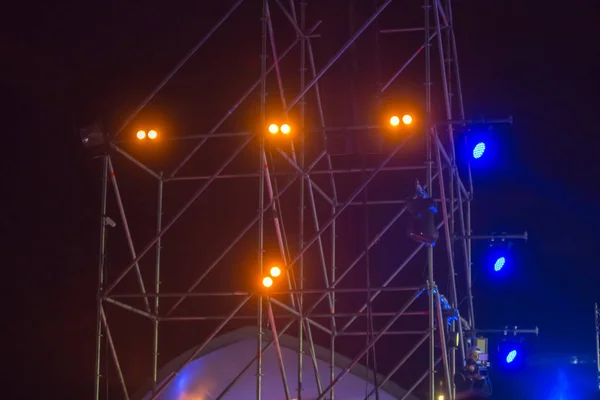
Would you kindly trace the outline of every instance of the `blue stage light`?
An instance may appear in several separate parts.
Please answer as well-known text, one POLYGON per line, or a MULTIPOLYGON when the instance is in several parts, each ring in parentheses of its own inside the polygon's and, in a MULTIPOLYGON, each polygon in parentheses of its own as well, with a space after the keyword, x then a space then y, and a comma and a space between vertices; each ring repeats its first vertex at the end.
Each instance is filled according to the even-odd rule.
POLYGON ((508 363, 512 363, 515 359, 517 356, 517 351, 515 350, 511 350, 506 357, 506 362, 508 363))
POLYGON ((498 368, 507 371, 518 371, 527 366, 528 351, 528 347, 524 341, 524 337, 507 337, 500 342, 498 346, 497 360, 498 360, 496 364, 498 368))
POLYGON ((484 142, 479 142, 474 146, 472 154, 474 159, 478 159, 482 157, 486 149, 486 146, 484 142))
POLYGON ((497 272, 501 270, 504 266, 506 262, 506 258, 503 256, 502 256, 498 258, 497 259, 494 264, 494 271, 497 272))

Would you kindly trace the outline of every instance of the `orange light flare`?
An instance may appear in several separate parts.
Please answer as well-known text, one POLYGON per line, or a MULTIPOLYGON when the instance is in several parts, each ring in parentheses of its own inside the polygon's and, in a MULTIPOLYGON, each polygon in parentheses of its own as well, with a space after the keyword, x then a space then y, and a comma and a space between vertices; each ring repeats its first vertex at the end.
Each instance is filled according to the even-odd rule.
POLYGON ((281 269, 277 266, 272 266, 270 270, 270 275, 275 278, 280 276, 281 274, 281 269))
POLYGON ((146 138, 146 132, 143 130, 138 130, 136 134, 137 139, 142 140, 146 138))
POLYGON ((271 135, 276 135, 280 130, 279 126, 276 124, 270 124, 268 128, 269 133, 273 134, 271 135))
POLYGON ((399 117, 394 115, 395 116, 390 117, 389 124, 390 122, 390 125, 395 127, 399 125, 400 123, 400 119, 399 117))
POLYGON ((280 128, 281 133, 285 135, 287 135, 291 133, 291 129, 290 125, 286 124, 282 124, 280 128))
POLYGON ((408 125, 412 124, 413 120, 413 117, 409 114, 405 114, 402 118, 402 122, 404 125, 408 125))
POLYGON ((264 277, 262 281, 263 286, 266 288, 270 288, 273 284, 273 279, 270 277, 264 277))
POLYGON ((150 130, 147 135, 149 139, 156 139, 158 135, 156 130, 150 130))

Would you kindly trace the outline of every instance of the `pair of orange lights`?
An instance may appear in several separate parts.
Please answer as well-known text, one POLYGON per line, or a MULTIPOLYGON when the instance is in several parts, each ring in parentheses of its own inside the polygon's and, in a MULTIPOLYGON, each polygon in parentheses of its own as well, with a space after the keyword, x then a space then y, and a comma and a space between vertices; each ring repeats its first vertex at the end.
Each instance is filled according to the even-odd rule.
POLYGON ((156 130, 151 130, 146 133, 147 132, 143 130, 139 130, 136 134, 136 136, 138 140, 142 140, 146 138, 148 138, 152 140, 156 139, 158 135, 156 130))
POLYGON ((395 115, 390 117, 389 122, 390 126, 396 127, 400 125, 401 123, 404 125, 411 125, 413 122, 413 118, 410 114, 406 114, 401 117, 395 115))
POLYGON ((267 276, 263 278, 262 283, 265 288, 270 288, 274 283, 274 279, 272 278, 277 278, 282 275, 280 274, 282 273, 281 269, 277 266, 270 267, 269 274, 271 276, 267 276))
MULTIPOLYGON (((408 126, 413 123, 413 117, 409 114, 405 114, 401 116, 394 115, 389 118, 389 124, 393 127, 397 127, 401 125, 408 126)), ((270 124, 268 127, 268 132, 272 135, 276 135, 280 133, 284 135, 289 135, 291 132, 291 128, 289 124, 284 124, 280 125, 276 124, 270 124)))
POLYGON ((291 132, 291 128, 289 124, 284 124, 279 125, 277 124, 271 124, 268 126, 268 130, 271 135, 276 135, 280 133, 284 135, 289 135, 291 132))

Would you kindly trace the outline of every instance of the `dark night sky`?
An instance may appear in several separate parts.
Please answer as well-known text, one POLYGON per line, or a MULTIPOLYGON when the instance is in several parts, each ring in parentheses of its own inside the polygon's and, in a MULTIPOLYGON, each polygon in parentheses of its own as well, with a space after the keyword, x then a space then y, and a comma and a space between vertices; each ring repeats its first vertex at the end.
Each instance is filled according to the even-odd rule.
MULTIPOLYGON (((154 2, 125 6, 120 3, 66 1, 56 4, 14 4, 4 15, 0 37, 4 140, 3 240, 5 247, 3 291, 7 296, 3 325, 10 339, 4 343, 3 374, 15 399, 59 392, 66 398, 89 398, 92 392, 99 182, 98 163, 87 159, 74 126, 99 115, 116 121, 154 85, 203 32, 201 2, 162 3, 154 2)), ((600 275, 596 256, 599 188, 597 184, 597 115, 600 87, 600 51, 597 42, 600 13, 593 1, 576 0, 559 6, 540 1, 513 1, 502 2, 457 0, 455 11, 466 106, 471 115, 515 116, 515 125, 505 136, 511 151, 503 167, 489 177, 477 177, 476 205, 486 210, 474 227, 484 231, 530 231, 530 242, 519 245, 520 278, 491 287, 485 282, 475 292, 480 322, 493 327, 514 323, 524 326, 540 325, 545 349, 564 349, 568 352, 592 352, 594 347, 593 302, 599 300, 600 275)))

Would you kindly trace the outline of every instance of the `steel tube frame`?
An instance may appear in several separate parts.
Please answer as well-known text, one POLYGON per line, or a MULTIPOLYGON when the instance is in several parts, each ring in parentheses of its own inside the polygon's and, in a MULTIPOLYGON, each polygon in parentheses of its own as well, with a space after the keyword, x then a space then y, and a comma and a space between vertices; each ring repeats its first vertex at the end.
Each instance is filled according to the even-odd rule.
MULTIPOLYGON (((195 359, 210 342, 213 338, 217 336, 220 331, 229 323, 230 319, 231 318, 227 318, 203 341, 201 345, 197 347, 181 366, 178 367, 176 371, 172 372, 168 377, 153 394, 150 400, 156 400, 169 385, 186 366, 195 359)), ((230 317, 232 317, 247 303, 251 296, 246 296, 234 309, 230 314, 230 317)))
POLYGON ((102 190, 100 217, 100 236, 98 268, 98 284, 96 296, 97 307, 96 330, 95 380, 94 399, 99 400, 100 396, 100 382, 101 376, 100 372, 101 366, 102 336, 103 327, 102 318, 102 300, 104 293, 105 276, 104 272, 106 257, 106 236, 107 232, 106 225, 107 200, 108 188, 108 170, 109 158, 108 154, 103 154, 102 182, 102 190))
POLYGON ((177 64, 170 72, 155 88, 130 114, 116 131, 112 140, 114 141, 118 136, 129 124, 137 115, 158 93, 201 47, 207 42, 210 38, 225 22, 241 4, 245 0, 237 0, 232 6, 222 17, 200 40, 177 64))
POLYGON ((360 360, 375 344, 394 323, 410 306, 419 296, 422 292, 422 290, 418 290, 412 297, 386 324, 382 329, 382 331, 375 335, 361 351, 340 373, 329 386, 324 389, 322 393, 318 396, 316 400, 323 400, 335 385, 337 382, 341 381, 360 360))
POLYGON ((100 306, 100 311, 102 322, 106 336, 108 347, 110 350, 116 370, 117 374, 123 393, 124 399, 129 400, 129 396, 124 376, 122 370, 114 343, 106 317, 104 307, 100 306))
MULTIPOLYGON (((154 299, 154 314, 155 318, 153 322, 153 370, 152 377, 153 393, 156 389, 158 372, 159 350, 159 317, 158 319, 159 311, 160 276, 161 258, 161 239, 158 239, 156 246, 155 277, 155 291, 157 295, 154 299)), ((162 227, 163 203, 163 181, 161 180, 158 185, 157 208, 157 233, 161 231, 162 227)))
POLYGON ((213 178, 200 187, 194 195, 190 199, 180 210, 164 227, 129 264, 125 267, 123 272, 118 276, 106 290, 106 294, 109 294, 115 287, 139 261, 158 241, 173 225, 183 214, 200 196, 208 187, 218 174, 222 172, 241 151, 245 148, 252 138, 251 137, 244 141, 228 159, 218 170, 213 176, 213 178))
MULTIPOLYGON (((430 44, 431 32, 430 18, 431 10, 431 0, 424 0, 424 23, 425 27, 424 31, 425 71, 425 124, 426 146, 425 162, 427 167, 426 172, 426 182, 428 189, 428 193, 431 197, 432 191, 432 145, 431 141, 432 127, 432 113, 431 88, 432 84, 431 77, 431 42, 430 44)), ((435 400, 435 334, 434 295, 435 280, 434 282, 434 271, 433 246, 427 246, 427 286, 429 295, 428 298, 429 336, 429 372, 428 391, 430 400, 435 400)))
MULTIPOLYGON (((257 262, 260 276, 264 275, 264 189, 267 170, 265 155, 265 140, 263 135, 260 136, 259 157, 259 169, 260 171, 258 201, 258 221, 259 227, 258 231, 257 262)), ((263 0, 262 5, 262 17, 261 66, 260 91, 260 121, 263 126, 266 122, 266 87, 267 39, 267 24, 268 4, 267 0, 263 0)), ((258 328, 257 337, 257 354, 256 377, 256 399, 261 400, 262 396, 262 367, 263 323, 263 315, 264 297, 262 294, 258 297, 257 318, 257 324, 258 328)), ((172 177, 192 157, 203 144, 203 141, 195 147, 173 172, 172 177)), ((244 97, 233 107, 235 107, 243 101, 244 97)))
MULTIPOLYGON (((387 166, 405 142, 398 144, 376 168, 334 168, 330 154, 324 150, 309 166, 305 166, 304 136, 307 132, 305 118, 305 96, 311 91, 315 92, 320 127, 315 133, 321 133, 326 145, 328 132, 379 129, 375 124, 342 128, 326 126, 319 81, 393 0, 386 0, 376 10, 320 70, 316 69, 311 40, 319 22, 306 32, 306 3, 302 0, 299 16, 292 0, 288 9, 278 0, 274 0, 297 33, 296 41, 279 54, 268 0, 263 0, 261 66, 261 76, 211 129, 209 133, 177 138, 172 140, 201 139, 167 177, 150 169, 116 144, 114 140, 142 108, 150 101, 193 54, 225 21, 244 0, 237 0, 226 14, 125 121, 113 137, 110 147, 158 181, 157 231, 155 237, 136 255, 110 156, 105 155, 101 237, 101 259, 99 264, 96 387, 95 399, 99 400, 102 330, 110 336, 104 312, 103 301, 153 320, 152 400, 158 398, 183 368, 196 357, 229 321, 256 318, 258 327, 257 355, 217 398, 222 398, 256 360, 256 399, 261 398, 263 352, 275 344, 286 398, 291 398, 278 338, 298 322, 298 355, 297 398, 302 399, 303 385, 302 364, 306 338, 321 399, 335 397, 335 386, 374 346, 383 335, 421 335, 421 339, 381 382, 374 381, 376 394, 422 343, 429 340, 429 369, 407 393, 411 393, 425 378, 429 377, 429 395, 433 400, 435 393, 435 366, 442 360, 451 400, 453 396, 451 379, 453 364, 445 345, 445 322, 434 277, 432 246, 419 245, 396 269, 381 287, 348 289, 336 287, 368 253, 405 211, 403 206, 373 239, 367 242, 365 251, 341 273, 337 275, 336 221, 349 206, 404 205, 406 200, 355 200, 378 174, 386 172, 426 170, 426 191, 432 193, 434 179, 438 179, 443 220, 437 227, 443 227, 451 280, 450 294, 453 305, 457 303, 452 239, 460 239, 466 256, 467 278, 470 283, 470 240, 474 238, 470 230, 470 200, 472 196, 472 181, 468 191, 456 170, 452 125, 465 122, 450 4, 447 0, 445 10, 439 0, 424 0, 425 26, 416 30, 424 31, 424 42, 380 90, 385 92, 420 52, 425 52, 426 122, 427 149, 425 166, 387 166), (161 238, 215 179, 258 178, 259 204, 257 215, 184 293, 160 293, 161 238), (216 133, 218 129, 258 87, 260 94, 260 117, 263 127, 266 122, 266 78, 274 70, 280 99, 286 113, 299 104, 300 122, 297 151, 293 141, 290 155, 277 149, 283 161, 292 167, 292 172, 270 172, 268 165, 273 162, 271 151, 266 145, 264 135, 259 135, 259 173, 221 173, 257 134, 249 132, 216 133), (234 292, 193 292, 200 283, 258 222, 258 271, 264 273, 264 219, 270 208, 274 211, 277 240, 289 279, 287 291, 262 293, 234 292), (218 328, 194 351, 185 364, 159 384, 157 380, 159 363, 159 322, 221 320, 218 328), (375 312, 368 305, 381 293, 418 289, 388 286, 423 247, 428 247, 428 276, 426 288, 419 288, 414 298, 426 290, 429 298, 428 311, 407 311, 411 301, 397 312, 375 312), (106 229, 106 192, 109 172, 132 260, 112 283, 106 286, 104 268, 106 229), (209 138, 238 137, 246 140, 213 175, 175 176, 209 138), (243 300, 228 316, 171 316, 185 298, 206 296, 242 296, 243 300), (164 225, 162 219, 163 185, 169 181, 204 180, 203 184, 184 206, 164 225), (279 202, 281 195, 299 179, 299 250, 290 255, 279 202), (440 124, 432 121, 431 98, 431 43, 437 37, 447 118, 440 124), (291 102, 286 102, 280 62, 300 42, 300 90, 291 102), (335 346, 337 336, 368 336, 368 344, 336 378, 335 346), (324 389, 321 384, 310 326, 316 327, 330 335, 330 381, 324 389), (319 260, 326 289, 304 290, 304 255, 317 242, 319 260), (335 174, 370 173, 344 203, 338 201, 335 174), (336 293, 368 293, 366 304, 355 313, 336 312, 336 293), (155 245, 154 293, 147 293, 143 285, 139 262, 155 245), (397 318, 428 314, 430 328, 426 331, 390 330, 397 318), (376 332, 348 331, 349 326, 358 318, 383 318, 390 318, 384 327, 376 332), (135 268, 141 288, 139 294, 118 294, 113 292, 118 283, 135 268), (450 77, 456 75, 461 120, 452 120, 451 86, 450 77), (319 220, 315 198, 315 191, 328 202, 332 215, 323 223, 319 220), (315 234, 305 241, 305 204, 307 198, 315 234), (264 316, 262 311, 264 298, 273 339, 264 345, 263 332, 264 316), (257 298, 257 316, 237 315, 242 307, 252 298, 257 298), (437 134, 436 125, 448 127, 451 151, 447 152, 437 134), (159 312, 159 298, 177 297, 177 302, 164 315, 159 312), (143 297, 146 311, 135 308, 116 299, 143 297), (329 175, 331 194, 311 179, 313 175, 329 175), (455 63, 446 71, 442 34, 446 35, 448 48, 455 63), (450 169, 450 198, 446 197, 442 159, 450 169), (321 237, 327 230, 331 236, 329 260, 321 237), (313 312, 326 297, 329 302, 329 314, 313 312), (319 299, 307 308, 304 303, 305 294, 320 294, 319 299), (458 210, 462 236, 454 235, 454 213, 458 210), (292 178, 280 191, 277 180, 281 175, 292 178), (352 317, 340 330, 337 326, 336 317, 352 317), (327 162, 327 170, 314 168, 323 157, 327 162), (279 330, 275 323, 279 318, 291 318, 279 330), (289 297, 291 305, 273 298, 276 294, 289 297), (439 336, 441 355, 436 357, 436 328, 439 336), (273 314, 273 302, 288 314, 273 314), (269 46, 274 62, 267 69, 267 55, 269 46), (329 319, 330 328, 316 322, 316 318, 329 319), (308 83, 305 74, 309 67, 312 75, 308 83), (467 211, 463 213, 463 203, 467 203, 467 211), (269 197, 265 203, 265 190, 269 197)), ((123 387, 124 381, 111 337, 107 338, 123 387)), ((469 306, 470 325, 474 326, 471 296, 469 306)))
MULTIPOLYGON (((333 168, 325 170, 311 170, 309 175, 324 175, 349 174, 365 172, 372 172, 376 170, 373 168, 360 169, 354 168, 336 169, 333 168)), ((424 170, 426 166, 420 165, 416 166, 403 166, 387 167, 380 170, 379 172, 390 172, 407 171, 424 170)), ((258 178, 261 173, 240 173, 236 174, 222 174, 217 176, 216 179, 231 179, 254 178, 258 178)), ((208 175, 206 176, 186 176, 169 178, 165 178, 163 182, 191 181, 196 180, 208 180, 213 177, 208 175)), ((275 173, 275 172, 270 175, 275 177, 280 176, 300 176, 302 173, 288 172, 275 173)))
POLYGON ((376 390, 381 390, 383 387, 391 378, 408 360, 415 352, 429 337, 429 332, 426 332, 422 337, 409 351, 394 367, 384 378, 378 385, 376 389, 375 387, 364 399, 369 399, 372 394, 376 392, 376 390))
POLYGON ((271 327, 272 332, 277 355, 278 362, 278 366, 280 371, 281 376, 286 400, 290 400, 290 393, 287 381, 287 377, 286 373, 281 349, 277 335, 277 329, 274 317, 271 303, 270 298, 267 302, 267 309, 269 318, 269 322, 271 327))
MULTIPOLYGON (((136 259, 136 252, 128 222, 118 185, 114 168, 110 156, 108 158, 109 170, 109 174, 115 196, 118 209, 121 218, 128 246, 132 259, 136 259)), ((140 270, 139 263, 136 262, 134 266, 138 283, 142 293, 146 293, 146 291, 142 275, 140 270)), ((147 312, 150 313, 150 305, 147 298, 144 298, 144 304, 147 312)))

